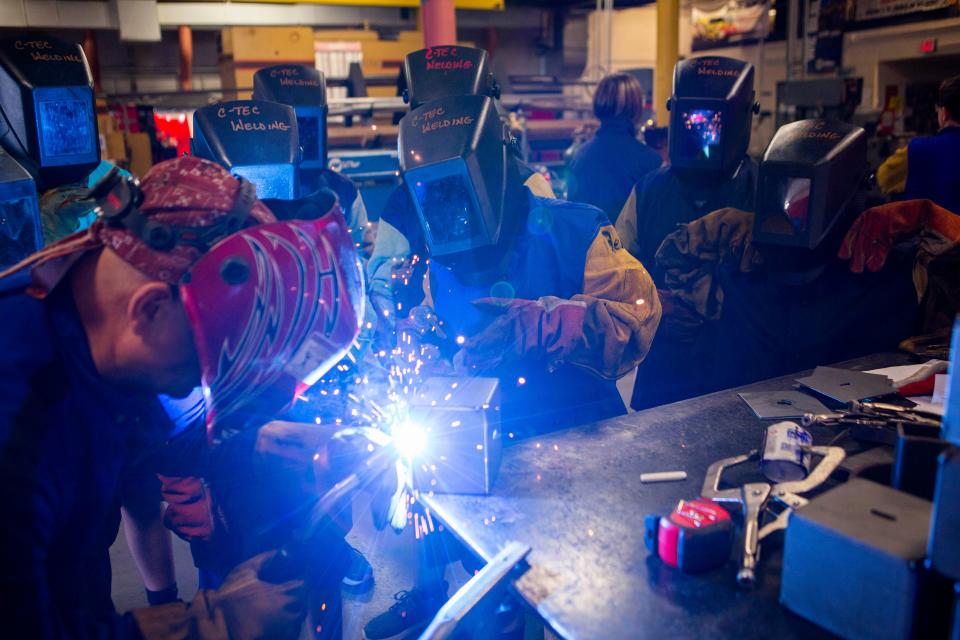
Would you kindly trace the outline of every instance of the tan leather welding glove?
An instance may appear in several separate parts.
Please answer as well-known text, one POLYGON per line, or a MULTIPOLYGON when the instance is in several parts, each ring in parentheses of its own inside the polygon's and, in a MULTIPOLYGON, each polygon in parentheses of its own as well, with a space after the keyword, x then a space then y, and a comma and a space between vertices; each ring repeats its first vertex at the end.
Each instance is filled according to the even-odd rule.
POLYGON ((135 610, 131 613, 145 640, 214 639, 250 640, 264 638, 279 639, 298 637, 306 612, 305 602, 307 590, 301 579, 275 584, 261 580, 258 575, 262 566, 274 556, 275 552, 271 551, 257 556, 238 566, 228 575, 223 585, 218 590, 201 590, 190 604, 181 602, 135 610))

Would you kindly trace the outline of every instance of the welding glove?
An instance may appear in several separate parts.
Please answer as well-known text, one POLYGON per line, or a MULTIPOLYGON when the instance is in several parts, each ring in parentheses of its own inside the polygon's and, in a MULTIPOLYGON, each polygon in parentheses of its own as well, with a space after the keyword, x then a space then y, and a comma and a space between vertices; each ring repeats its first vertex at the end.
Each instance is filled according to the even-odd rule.
POLYGON ((534 300, 483 298, 472 302, 479 309, 495 316, 493 320, 478 333, 466 339, 455 361, 466 366, 484 369, 492 368, 504 361, 516 359, 545 360, 548 366, 556 366, 582 343, 585 316, 587 308, 585 302, 566 300, 550 296, 534 300))
POLYGON ((876 272, 882 269, 893 246, 898 242, 916 234, 920 236, 920 251, 928 258, 936 257, 957 246, 960 241, 960 216, 941 207, 929 200, 909 200, 890 203, 868 209, 857 218, 847 233, 837 255, 842 259, 850 260, 850 270, 855 273, 861 273, 865 270, 876 272))
POLYGON ((722 307, 723 293, 717 283, 717 272, 721 267, 732 268, 744 273, 752 271, 762 260, 752 245, 753 214, 732 208, 722 208, 680 227, 665 238, 656 252, 656 263, 663 271, 667 288, 675 298, 705 318, 717 318, 722 307))
POLYGON ((307 590, 302 579, 296 579, 276 584, 259 579, 260 570, 276 553, 272 551, 257 556, 237 566, 227 577, 223 585, 218 590, 200 590, 191 603, 175 603, 135 610, 131 614, 145 640, 169 640, 187 638, 240 640, 266 638, 298 638, 305 615, 307 590))
POLYGON ((160 475, 162 499, 167 503, 163 518, 164 525, 185 541, 200 540, 210 540, 215 528, 214 514, 210 494, 200 478, 190 476, 182 477, 160 475))

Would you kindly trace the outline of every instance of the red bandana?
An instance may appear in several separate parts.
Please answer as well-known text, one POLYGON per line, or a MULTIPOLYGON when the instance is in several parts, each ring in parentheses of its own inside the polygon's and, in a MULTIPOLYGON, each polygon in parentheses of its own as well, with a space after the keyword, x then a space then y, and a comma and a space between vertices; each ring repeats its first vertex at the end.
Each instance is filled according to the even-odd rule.
MULTIPOLYGON (((27 292, 41 299, 49 293, 83 254, 108 246, 125 261, 148 277, 175 285, 203 254, 197 247, 179 244, 169 251, 156 251, 125 228, 109 226, 98 220, 90 228, 67 237, 41 250, 0 274, 2 278, 24 269, 30 269, 32 282, 27 292)), ((157 164, 145 175, 141 187, 145 198, 138 210, 150 219, 176 226, 203 227, 217 223, 231 210, 239 190, 240 182, 217 164, 191 156, 182 157, 157 164)), ((250 224, 274 223, 275 217, 258 199, 251 210, 250 224)))

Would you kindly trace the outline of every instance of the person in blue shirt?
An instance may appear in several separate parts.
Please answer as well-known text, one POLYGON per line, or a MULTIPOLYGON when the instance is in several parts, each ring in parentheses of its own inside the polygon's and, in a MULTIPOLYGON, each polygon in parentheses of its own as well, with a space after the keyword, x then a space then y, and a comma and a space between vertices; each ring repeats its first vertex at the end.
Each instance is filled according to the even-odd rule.
POLYGON ((915 138, 896 152, 881 165, 877 172, 878 185, 883 193, 905 200, 928 199, 952 212, 960 214, 960 173, 956 168, 956 162, 960 155, 960 74, 943 81, 939 88, 936 111, 940 129, 936 135, 915 138))
POLYGON ((600 126, 593 139, 581 146, 570 163, 569 200, 593 205, 606 212, 611 222, 615 222, 634 185, 644 176, 660 167, 661 159, 657 152, 638 140, 637 124, 642 117, 644 94, 640 83, 632 74, 616 73, 602 79, 597 88, 593 101, 594 114, 600 120, 600 126))
MULTIPOLYGON (((258 352, 229 361, 222 357, 227 344, 237 344, 234 334, 255 334, 275 316, 259 313, 257 304, 224 300, 222 286, 252 300, 263 279, 277 276, 276 288, 302 299, 308 284, 288 277, 305 269, 282 270, 279 262, 290 254, 302 263, 319 259, 318 240, 293 251, 264 249, 265 269, 252 269, 240 249, 250 243, 263 247, 263 238, 308 234, 318 228, 311 223, 279 222, 255 196, 252 185, 236 180, 218 166, 191 156, 156 165, 139 187, 120 177, 108 181, 97 198, 103 214, 91 228, 53 244, 0 275, 0 307, 6 319, 0 338, 0 495, 5 511, 5 524, 0 530, 0 608, 6 637, 52 638, 296 637, 304 617, 306 592, 304 581, 293 576, 272 582, 259 578, 260 569, 274 554, 251 555, 228 575, 221 590, 203 590, 192 603, 174 602, 118 616, 111 601, 110 547, 115 539, 126 494, 151 467, 148 460, 171 431, 171 419, 159 404, 158 395, 185 396, 203 380, 204 396, 221 422, 246 413, 253 401, 266 410, 293 390, 306 369, 263 385, 259 362, 275 362, 282 354, 258 352), (22 271, 29 275, 28 287, 8 278, 22 271), (214 299, 220 315, 206 312, 214 299)), ((340 349, 321 353, 312 346, 323 318, 310 322, 305 338, 280 319, 285 344, 303 346, 305 362, 335 361, 356 335, 355 329, 334 340, 340 349)), ((335 322, 355 327, 361 287, 340 287, 335 322)), ((278 303, 273 308, 280 315, 300 306, 278 303)), ((349 250, 346 230, 341 228, 338 242, 349 250)), ((333 301, 312 293, 315 304, 333 301)))

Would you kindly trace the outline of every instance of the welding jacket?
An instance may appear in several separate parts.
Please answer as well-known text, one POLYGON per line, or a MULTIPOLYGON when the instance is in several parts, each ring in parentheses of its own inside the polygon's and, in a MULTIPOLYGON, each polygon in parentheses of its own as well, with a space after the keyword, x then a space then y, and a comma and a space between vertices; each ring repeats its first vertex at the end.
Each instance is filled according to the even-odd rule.
POLYGON ((943 127, 937 135, 914 138, 907 146, 899 149, 878 168, 877 175, 878 186, 884 194, 902 195, 902 200, 928 199, 953 212, 960 214, 960 173, 957 169, 957 160, 960 156, 960 126, 943 127))
MULTIPOLYGON (((116 537, 120 521, 120 507, 135 470, 144 468, 139 456, 150 449, 149 443, 169 429, 169 422, 155 397, 125 393, 104 381, 97 372, 69 289, 61 286, 43 301, 16 292, 0 295, 0 313, 5 318, 0 340, 0 498, 4 511, 4 523, 0 530, 0 585, 0 615, 6 637, 75 638, 138 637, 130 619, 117 616, 111 601, 111 572, 109 549, 116 537)), ((159 486, 154 484, 155 499, 159 497, 159 486)))
MULTIPOLYGON (((392 277, 394 267, 416 253, 422 253, 426 250, 420 223, 405 185, 401 184, 391 194, 380 217, 374 250, 367 264, 368 288, 369 294, 374 301, 382 301, 374 306, 393 309, 395 304, 392 277)), ((540 173, 519 162, 522 177, 526 178, 524 183, 534 194, 547 198, 555 197, 550 185, 540 173)))
MULTIPOLYGON (((615 380, 630 371, 646 356, 658 325, 661 309, 652 281, 645 268, 624 250, 604 213, 594 207, 539 197, 526 188, 527 216, 497 289, 507 285, 518 299, 535 300, 548 296, 580 302, 587 306, 580 346, 562 364, 550 371, 544 362, 508 361, 477 375, 491 375, 501 380, 502 432, 514 439, 623 414, 624 408, 615 380)), ((435 261, 430 261, 426 303, 432 305, 448 334, 471 336, 484 320, 471 301, 491 295, 491 288, 464 285, 454 272, 435 261)))
POLYGON ((668 165, 644 176, 631 191, 616 222, 616 230, 625 248, 649 269, 658 287, 663 286, 663 273, 656 265, 655 254, 662 241, 681 224, 690 222, 718 209, 732 207, 748 211, 753 210, 757 165, 752 159, 746 157, 731 178, 719 182, 699 181, 696 177, 686 178, 668 165))
POLYGON ((723 220, 722 214, 741 214, 737 222, 749 230, 752 226, 751 214, 718 211, 669 235, 658 254, 674 299, 681 301, 703 318, 701 329, 686 341, 660 336, 646 361, 639 368, 631 406, 638 410, 873 353, 895 350, 900 342, 913 334, 919 325, 919 303, 913 275, 914 250, 893 252, 881 272, 853 274, 847 261, 831 257, 815 277, 801 278, 778 272, 754 260, 743 258, 755 250, 736 233, 725 234, 724 241, 740 242, 725 260, 723 247, 718 246, 719 236, 705 227, 705 219, 723 220), (708 235, 714 235, 712 243, 704 240, 708 235))

